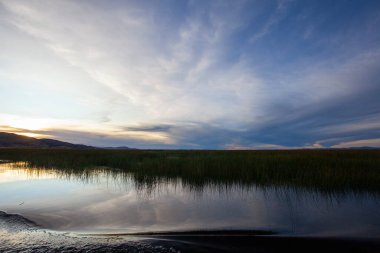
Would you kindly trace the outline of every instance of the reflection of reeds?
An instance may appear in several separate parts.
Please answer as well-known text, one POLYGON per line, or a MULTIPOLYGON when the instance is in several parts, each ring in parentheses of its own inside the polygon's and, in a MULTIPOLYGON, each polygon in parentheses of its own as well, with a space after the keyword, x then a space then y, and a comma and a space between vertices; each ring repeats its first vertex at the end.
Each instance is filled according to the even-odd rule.
POLYGON ((261 186, 268 187, 300 188, 329 193, 349 192, 380 193, 380 150, 299 150, 277 151, 164 151, 142 150, 59 150, 35 149, 1 149, 0 154, 0 159, 23 162, 27 162, 31 167, 50 168, 60 171, 66 176, 73 175, 90 178, 88 167, 109 167, 101 170, 112 173, 133 175, 134 182, 142 185, 153 186, 159 182, 181 180, 182 184, 194 189, 201 189, 205 186, 226 187, 233 185, 239 185, 243 187, 261 186))

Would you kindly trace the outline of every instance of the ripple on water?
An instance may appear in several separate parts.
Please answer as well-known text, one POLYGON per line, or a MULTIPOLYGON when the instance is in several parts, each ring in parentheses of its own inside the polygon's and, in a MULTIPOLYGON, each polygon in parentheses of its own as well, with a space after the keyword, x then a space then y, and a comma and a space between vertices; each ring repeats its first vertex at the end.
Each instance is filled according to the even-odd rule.
POLYGON ((87 252, 91 251, 98 252, 178 252, 172 245, 158 245, 156 240, 136 238, 124 236, 117 237, 87 236, 83 236, 73 233, 58 232, 44 229, 33 222, 17 214, 10 214, 0 211, 0 252, 87 252))

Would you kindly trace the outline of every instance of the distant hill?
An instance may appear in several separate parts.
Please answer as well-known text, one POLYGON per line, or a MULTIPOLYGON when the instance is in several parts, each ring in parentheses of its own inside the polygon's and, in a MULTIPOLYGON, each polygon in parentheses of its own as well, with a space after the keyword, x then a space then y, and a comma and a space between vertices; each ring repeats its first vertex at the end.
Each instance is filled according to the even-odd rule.
POLYGON ((132 148, 124 146, 119 146, 121 147, 99 147, 102 149, 118 150, 131 150, 131 149, 135 150, 138 148, 132 148))
POLYGON ((60 141, 52 139, 40 139, 19 135, 11 133, 0 132, 0 148, 67 148, 84 149, 95 148, 93 147, 80 144, 74 144, 60 141))

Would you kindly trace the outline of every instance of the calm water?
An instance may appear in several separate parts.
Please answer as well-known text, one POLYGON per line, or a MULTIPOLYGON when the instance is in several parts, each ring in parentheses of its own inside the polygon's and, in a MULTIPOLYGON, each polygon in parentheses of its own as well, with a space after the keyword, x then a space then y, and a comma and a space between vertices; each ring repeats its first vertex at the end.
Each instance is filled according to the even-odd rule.
POLYGON ((307 235, 373 237, 380 237, 380 196, 350 193, 342 194, 310 192, 301 189, 261 188, 254 186, 247 186, 215 184, 199 187, 182 184, 181 179, 173 180, 154 179, 136 182, 132 174, 125 174, 115 171, 110 172, 96 171, 76 175, 53 170, 24 168, 3 163, 0 167, 0 210, 9 213, 17 213, 35 222, 45 228, 53 230, 87 233, 128 233, 162 231, 211 230, 238 229, 266 230, 289 235, 307 235))

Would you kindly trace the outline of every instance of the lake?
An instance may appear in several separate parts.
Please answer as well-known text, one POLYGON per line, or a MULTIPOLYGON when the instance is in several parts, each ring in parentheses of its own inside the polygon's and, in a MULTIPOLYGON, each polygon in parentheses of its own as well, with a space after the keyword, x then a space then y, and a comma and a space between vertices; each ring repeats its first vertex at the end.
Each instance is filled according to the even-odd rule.
POLYGON ((3 251, 9 250, 16 245, 22 249, 28 245, 43 246, 53 237, 56 246, 71 247, 79 241, 87 245, 98 244, 118 244, 122 238, 128 237, 129 247, 164 252, 177 246, 183 249, 183 245, 161 246, 156 239, 148 244, 144 238, 154 235, 227 235, 233 236, 255 234, 272 237, 351 238, 375 241, 380 238, 380 194, 356 191, 344 192, 324 192, 300 187, 274 186, 261 186, 254 183, 250 184, 229 183, 214 181, 200 184, 190 183, 179 177, 138 177, 133 173, 105 167, 93 167, 74 174, 64 170, 29 167, 23 163, 2 163, 0 167, 0 210, 5 212, 0 217, 0 240, 4 240, 3 251), (17 214, 11 220, 9 214, 17 214))

